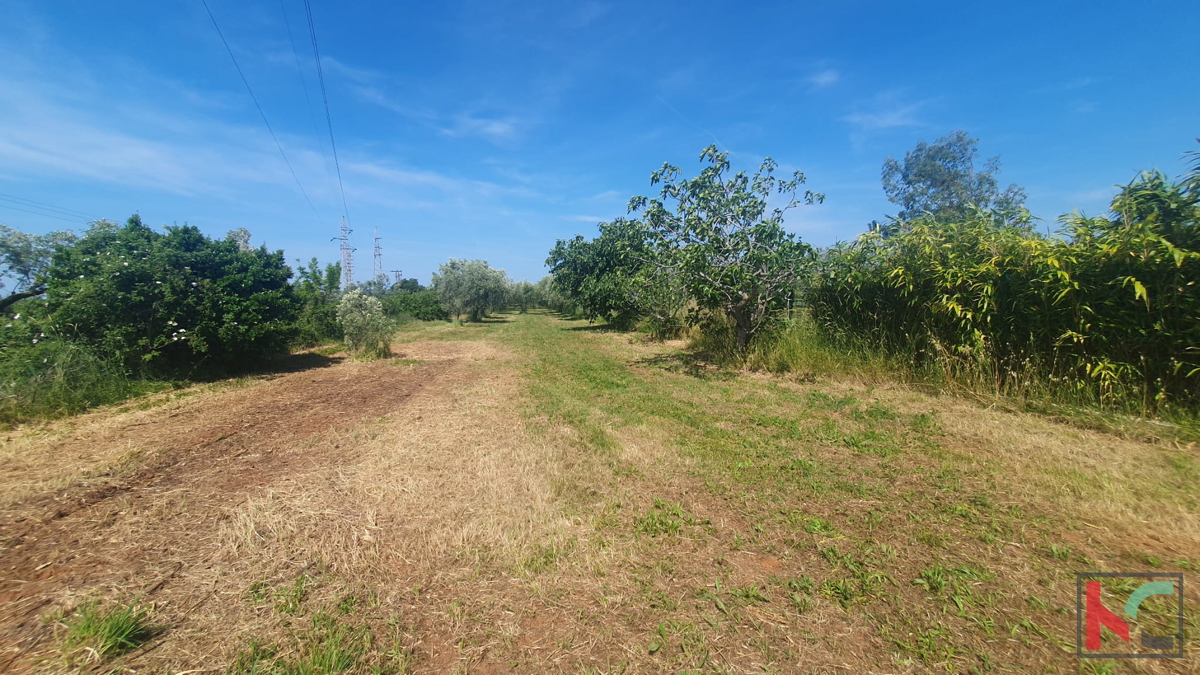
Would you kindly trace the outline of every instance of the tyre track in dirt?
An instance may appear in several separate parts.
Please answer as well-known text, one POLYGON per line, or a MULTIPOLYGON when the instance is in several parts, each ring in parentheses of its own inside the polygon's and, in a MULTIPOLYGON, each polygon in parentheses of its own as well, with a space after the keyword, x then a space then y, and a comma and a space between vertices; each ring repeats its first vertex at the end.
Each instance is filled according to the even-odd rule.
POLYGON ((49 443, 48 455, 69 455, 101 443, 135 449, 138 468, 34 494, 9 506, 0 519, 0 673, 20 664, 7 663, 45 639, 49 630, 39 618, 50 607, 65 604, 95 588, 127 587, 136 579, 143 599, 162 588, 184 565, 179 559, 196 560, 196 552, 181 556, 190 541, 179 533, 215 528, 229 508, 264 490, 281 477, 348 460, 353 444, 311 442, 316 438, 344 432, 363 423, 402 411, 412 395, 440 380, 459 360, 453 357, 420 363, 407 362, 343 363, 285 374, 238 389, 212 392, 147 413, 133 413, 129 424, 78 429, 49 443))

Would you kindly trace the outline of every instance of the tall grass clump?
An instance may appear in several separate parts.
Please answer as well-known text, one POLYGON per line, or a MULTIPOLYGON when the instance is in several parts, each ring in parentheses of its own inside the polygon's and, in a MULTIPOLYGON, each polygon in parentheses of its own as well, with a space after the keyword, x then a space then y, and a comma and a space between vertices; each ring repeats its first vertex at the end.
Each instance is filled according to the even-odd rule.
POLYGON ((93 348, 64 339, 35 319, 30 319, 19 313, 0 326, 0 426, 8 426, 37 419, 55 418, 78 413, 97 406, 111 404, 169 386, 165 383, 132 377, 118 360, 103 357, 93 348))
MULTIPOLYGON (((902 361, 856 339, 835 339, 821 330, 812 319, 810 313, 802 309, 796 311, 794 317, 776 323, 743 355, 744 365, 750 369, 775 373, 795 373, 810 377, 826 375, 833 373, 874 382, 918 375, 908 371, 902 361)), ((727 341, 726 353, 731 357, 736 356, 732 343, 727 341)))
POLYGON ((343 294, 338 307, 337 317, 343 329, 345 346, 353 354, 365 356, 369 358, 383 358, 390 355, 390 339, 392 332, 392 324, 384 313, 382 305, 379 300, 364 293, 358 288, 343 294))
POLYGON ((1043 397, 1147 415, 1196 411, 1200 400, 1200 199, 1199 167, 1183 181, 1174 184, 1160 173, 1145 173, 1118 193, 1107 216, 1090 218, 1077 214, 1065 216, 1058 236, 1041 236, 1029 227, 981 210, 952 223, 925 217, 905 224, 887 237, 876 230, 825 252, 804 296, 817 327, 832 343, 853 341, 881 351, 915 370, 933 370, 951 382, 1007 395, 1043 397))

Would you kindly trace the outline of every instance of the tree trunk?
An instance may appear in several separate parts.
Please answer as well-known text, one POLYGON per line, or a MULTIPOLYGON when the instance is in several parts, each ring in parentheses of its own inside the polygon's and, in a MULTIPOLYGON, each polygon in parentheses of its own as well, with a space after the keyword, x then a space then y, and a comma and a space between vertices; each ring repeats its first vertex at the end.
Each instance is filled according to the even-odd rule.
POLYGON ((12 294, 6 298, 0 299, 0 312, 13 304, 21 300, 39 295, 45 292, 46 286, 39 286, 21 292, 12 294))
POLYGON ((750 335, 750 318, 747 312, 743 310, 732 313, 732 317, 734 321, 736 330, 735 336, 736 338, 736 346, 738 351, 745 351, 748 346, 750 335))

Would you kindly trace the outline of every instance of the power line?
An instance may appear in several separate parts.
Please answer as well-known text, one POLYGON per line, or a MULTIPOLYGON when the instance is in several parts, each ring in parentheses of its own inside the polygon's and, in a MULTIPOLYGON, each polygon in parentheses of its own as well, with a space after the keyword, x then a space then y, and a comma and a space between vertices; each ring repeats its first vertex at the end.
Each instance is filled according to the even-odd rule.
POLYGON ((323 77, 323 72, 315 29, 310 0, 304 0, 308 24, 323 102, 334 160, 338 178, 339 188, 343 200, 344 214, 348 220, 348 209, 340 169, 340 165, 337 154, 328 102, 327 93, 323 77))
POLYGON ((86 218, 90 220, 98 220, 101 218, 93 214, 54 205, 29 199, 3 193, 0 193, 0 200, 9 201, 14 201, 21 204, 38 208, 42 208, 61 213, 67 216, 76 216, 86 218))
POLYGON ((201 0, 236 69, 259 113, 297 185, 313 213, 320 222, 321 218, 299 180, 297 175, 288 159, 256 97, 221 30, 206 0, 201 0))
POLYGON ((89 221, 77 219, 70 219, 65 217, 32 211, 7 204, 0 204, 1 207, 23 212, 48 218, 56 219, 72 223, 85 223, 89 221))
POLYGON ((290 24, 284 0, 280 0, 280 5, 293 54, 296 67, 301 80, 312 127, 320 149, 326 161, 326 171, 328 158, 319 131, 315 115, 312 106, 311 99, 296 47, 293 34, 290 28, 290 24))
POLYGON ((100 220, 100 216, 79 211, 75 209, 68 209, 64 207, 57 207, 53 204, 48 204, 45 202, 38 202, 37 199, 28 199, 14 195, 7 195, 3 192, 0 192, 0 198, 7 202, 18 202, 43 208, 50 209, 69 216, 82 216, 92 220, 100 220))

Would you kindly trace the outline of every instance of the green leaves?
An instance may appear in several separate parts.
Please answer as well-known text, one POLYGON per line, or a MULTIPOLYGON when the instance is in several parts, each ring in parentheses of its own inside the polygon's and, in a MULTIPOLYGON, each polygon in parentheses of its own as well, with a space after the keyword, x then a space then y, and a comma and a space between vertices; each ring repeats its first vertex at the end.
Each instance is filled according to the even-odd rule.
POLYGON ((894 354, 911 356, 917 368, 933 364, 950 377, 985 375, 997 391, 1013 393, 1036 382, 1045 391, 1085 392, 1092 400, 1153 413, 1164 405, 1194 406, 1200 399, 1200 355, 1189 347, 1200 343, 1200 195, 1166 180, 1161 174, 1147 172, 1114 197, 1111 217, 1066 216, 1062 232, 1054 238, 1037 234, 1022 225, 998 225, 996 215, 977 209, 958 219, 919 217, 899 227, 890 237, 871 231, 852 244, 833 247, 821 259, 805 298, 816 320, 831 334, 874 344, 894 354))
POLYGON ((802 196, 797 193, 806 178, 798 171, 791 180, 780 182, 772 175, 777 165, 767 157, 753 178, 741 172, 728 177, 730 165, 727 154, 710 145, 701 152, 700 160, 708 164, 695 179, 682 178, 679 169, 666 165, 652 176, 651 184, 662 183, 659 200, 636 197, 630 202, 630 210, 642 213, 653 247, 661 253, 657 265, 678 270, 688 296, 697 303, 691 319, 715 329, 713 322, 732 324, 737 350, 745 350, 762 329, 784 310, 799 277, 811 255, 811 248, 783 229, 783 214, 796 206, 824 201, 823 195, 809 191, 802 196), (768 211, 768 198, 778 194, 786 195, 784 206, 768 211))
POLYGON ((297 304, 288 280, 292 274, 281 253, 244 247, 235 239, 211 240, 191 226, 171 226, 163 234, 149 229, 135 214, 124 226, 99 220, 74 246, 59 249, 46 273, 48 319, 65 336, 81 340, 113 355, 128 367, 183 374, 212 373, 253 366, 270 354, 285 351, 294 333, 297 304))

